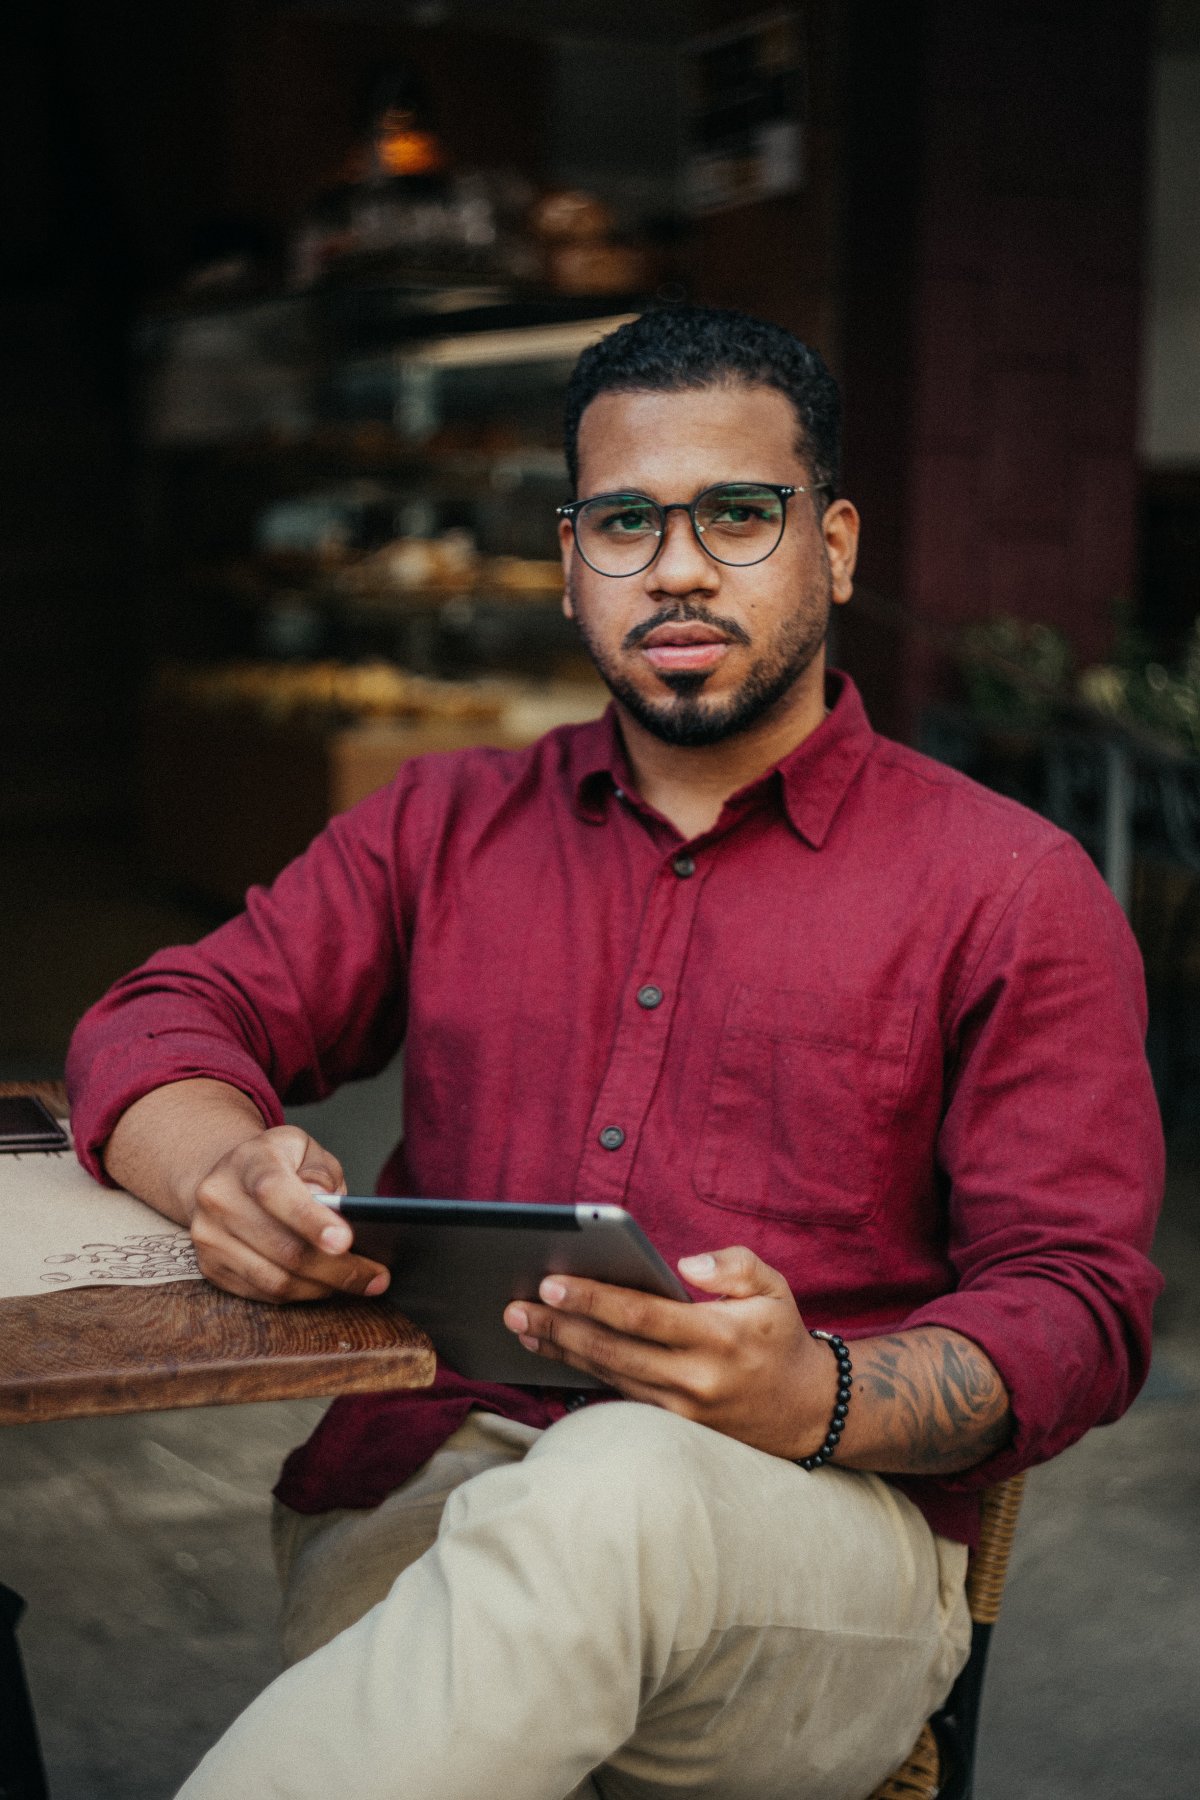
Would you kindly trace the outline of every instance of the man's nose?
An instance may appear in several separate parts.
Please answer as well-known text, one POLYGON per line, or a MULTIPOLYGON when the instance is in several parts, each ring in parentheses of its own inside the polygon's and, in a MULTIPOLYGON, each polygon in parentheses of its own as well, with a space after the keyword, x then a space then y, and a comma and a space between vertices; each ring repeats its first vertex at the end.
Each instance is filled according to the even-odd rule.
POLYGON ((694 533, 689 516, 685 511, 668 513, 665 521, 662 546, 655 560, 646 572, 646 587, 649 594, 659 593, 674 597, 698 591, 713 592, 719 585, 719 565, 703 550, 694 533))

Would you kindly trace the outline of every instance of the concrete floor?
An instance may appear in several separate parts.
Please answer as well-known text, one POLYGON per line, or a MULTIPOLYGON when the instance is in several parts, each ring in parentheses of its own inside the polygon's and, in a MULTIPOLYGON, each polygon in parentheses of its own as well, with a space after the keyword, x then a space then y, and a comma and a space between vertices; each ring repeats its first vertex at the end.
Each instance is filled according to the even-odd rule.
MULTIPOLYGON (((55 1800, 166 1800, 220 1730, 275 1672, 275 1593, 267 1543, 268 1494, 284 1452, 310 1430, 321 1403, 290 1403, 12 1428, 0 1436, 0 1578, 24 1594, 30 1609, 20 1631, 55 1800)), ((1200 1135, 1177 1130, 1158 1258, 1167 1275, 1151 1383, 1128 1415, 1031 1477, 986 1691, 976 1800, 1178 1800, 1200 1790, 1200 1135)), ((9 947, 0 995, 0 1078, 53 1072, 73 1015, 117 970, 169 938, 195 935, 209 920, 141 887, 119 850, 34 846, 0 889, 0 941, 9 947), (89 894, 86 932, 62 895, 89 894)), ((397 1103, 394 1071, 303 1114, 348 1164, 352 1186, 367 1182, 391 1140, 397 1103)))

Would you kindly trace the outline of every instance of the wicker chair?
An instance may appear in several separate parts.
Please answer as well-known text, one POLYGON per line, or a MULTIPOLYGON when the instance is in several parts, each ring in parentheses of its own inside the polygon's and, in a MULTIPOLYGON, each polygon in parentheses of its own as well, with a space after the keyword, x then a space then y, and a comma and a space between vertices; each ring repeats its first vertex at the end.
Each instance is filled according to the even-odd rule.
POLYGON ((1019 1475, 991 1489, 984 1496, 980 1542, 969 1564, 966 1589, 973 1626, 971 1652, 943 1708, 925 1725, 906 1762, 877 1789, 869 1800, 971 1800, 977 1723, 990 1636, 998 1614, 1025 1477, 1019 1475))

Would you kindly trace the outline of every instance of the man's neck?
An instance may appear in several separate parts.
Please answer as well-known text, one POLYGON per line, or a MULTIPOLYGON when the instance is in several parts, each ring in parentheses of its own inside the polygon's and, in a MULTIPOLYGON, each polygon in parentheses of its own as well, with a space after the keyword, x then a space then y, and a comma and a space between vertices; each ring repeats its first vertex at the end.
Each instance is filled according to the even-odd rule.
POLYGON ((689 840, 713 828, 727 800, 785 757, 816 730, 826 715, 823 673, 784 709, 778 707, 752 730, 710 746, 684 747, 668 744, 645 729, 618 704, 621 727, 638 794, 689 840))

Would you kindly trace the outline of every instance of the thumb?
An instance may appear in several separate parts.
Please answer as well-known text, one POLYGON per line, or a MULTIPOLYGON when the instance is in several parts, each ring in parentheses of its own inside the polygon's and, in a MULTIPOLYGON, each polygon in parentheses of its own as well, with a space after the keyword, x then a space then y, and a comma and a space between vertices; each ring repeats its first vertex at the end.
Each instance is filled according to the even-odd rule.
POLYGON ((343 1169, 339 1161, 313 1138, 309 1136, 297 1167, 297 1174, 311 1187, 315 1187, 325 1192, 344 1194, 347 1190, 343 1169))
POLYGON ((708 1253, 681 1258, 676 1265, 686 1281, 705 1292, 723 1297, 743 1299, 759 1296, 781 1297, 790 1292, 782 1275, 765 1263, 746 1246, 735 1246, 708 1253))

